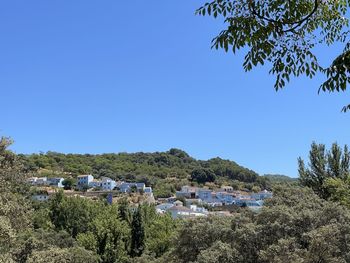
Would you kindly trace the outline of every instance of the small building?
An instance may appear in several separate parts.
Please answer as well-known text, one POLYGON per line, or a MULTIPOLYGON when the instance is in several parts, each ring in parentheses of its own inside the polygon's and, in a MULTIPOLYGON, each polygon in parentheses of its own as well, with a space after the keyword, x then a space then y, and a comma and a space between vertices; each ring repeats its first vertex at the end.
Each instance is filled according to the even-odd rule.
POLYGON ((197 188, 195 187, 189 186, 185 185, 187 186, 182 186, 181 191, 176 191, 176 198, 196 198, 196 194, 197 188))
POLYGON ((112 190, 117 186, 116 181, 112 180, 111 178, 105 177, 103 179, 102 177, 101 187, 103 190, 110 191, 112 190))
POLYGON ((97 180, 96 179, 92 180, 89 184, 89 187, 94 188, 100 188, 102 183, 102 182, 101 180, 97 180))
POLYGON ((26 182, 32 185, 35 185, 38 178, 39 177, 31 177, 27 179, 26 178, 26 182))
POLYGON ((49 199, 49 195, 46 193, 42 193, 40 194, 35 194, 32 196, 32 200, 37 201, 43 202, 44 201, 48 201, 49 199))
POLYGON ((164 213, 169 209, 175 205, 172 203, 163 203, 156 206, 156 211, 159 213, 164 213))
POLYGON ((132 192, 133 188, 137 191, 140 192, 144 192, 146 187, 144 183, 132 183, 124 182, 120 184, 119 187, 118 186, 120 192, 127 193, 132 192))
POLYGON ((224 192, 216 192, 216 198, 225 205, 229 205, 234 203, 235 199, 235 197, 232 193, 224 192))
POLYGON ((145 187, 144 190, 144 194, 148 196, 153 197, 153 192, 151 187, 145 187))
POLYGON ((264 200, 270 198, 274 197, 273 196, 273 193, 269 191, 265 190, 257 193, 255 193, 251 194, 251 197, 257 200, 264 200))
MULTIPOLYGON (((173 219, 182 218, 200 217, 207 216, 207 214, 196 210, 192 210, 191 208, 185 207, 181 201, 176 201, 175 203, 174 201, 174 206, 171 207, 166 211, 170 212, 171 215, 173 219)), ((191 207, 197 209, 197 206, 193 206, 191 207)))
POLYGON ((196 197, 198 198, 205 202, 206 201, 211 200, 212 198, 212 190, 207 189, 203 188, 199 188, 198 190, 197 188, 196 197))
POLYGON ((29 184, 34 185, 40 186, 43 185, 47 185, 47 177, 30 177, 32 178, 28 178, 27 181, 29 184))
POLYGON ((208 210, 206 208, 195 205, 190 205, 190 209, 195 212, 206 214, 208 214, 208 210))
POLYGON ((63 186, 63 184, 62 184, 64 180, 64 178, 57 177, 55 178, 49 178, 47 179, 47 183, 48 185, 62 188, 63 186))
POLYGON ((79 175, 77 178, 77 186, 81 188, 84 187, 89 187, 90 183, 94 180, 94 177, 91 175, 79 175))
POLYGON ((232 193, 233 191, 233 187, 229 186, 222 186, 221 189, 224 193, 225 192, 232 193))

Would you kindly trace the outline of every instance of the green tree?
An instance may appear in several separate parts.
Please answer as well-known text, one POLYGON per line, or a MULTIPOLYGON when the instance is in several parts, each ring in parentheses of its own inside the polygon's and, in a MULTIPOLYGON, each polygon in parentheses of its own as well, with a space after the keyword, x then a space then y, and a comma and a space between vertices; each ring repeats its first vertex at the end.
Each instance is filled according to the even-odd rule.
POLYGON ((71 190, 75 183, 75 180, 73 178, 69 177, 70 178, 66 178, 62 183, 62 186, 63 184, 65 190, 71 190))
POLYGON ((137 257, 141 256, 145 248, 145 232, 143 218, 142 209, 140 206, 134 213, 133 215, 131 227, 131 253, 130 253, 132 257, 137 257))
POLYGON ((191 173, 191 180, 199 183, 214 182, 216 178, 215 173, 210 169, 199 168, 194 170, 191 173))
POLYGON ((232 49, 233 54, 240 50, 246 51, 243 66, 246 71, 250 71, 254 66, 269 64, 271 73, 276 75, 275 90, 282 89, 291 78, 303 75, 312 78, 317 72, 326 73, 327 79, 319 88, 324 91, 344 91, 349 81, 350 65, 350 45, 348 41, 349 22, 347 17, 348 7, 348 1, 295 0, 285 1, 236 0, 212 0, 198 9, 196 13, 200 15, 207 15, 215 17, 221 17, 224 21, 224 29, 213 40, 213 47, 217 49, 222 48, 227 52, 232 49), (330 46, 336 42, 345 43, 344 51, 333 62, 329 67, 324 67, 320 64, 313 50, 319 45, 330 46))
POLYGON ((335 179, 345 180, 349 175, 349 171, 350 163, 349 165, 350 154, 346 145, 345 145, 343 150, 335 143, 332 145, 331 150, 327 151, 326 152, 325 145, 321 144, 317 144, 313 141, 309 155, 309 167, 306 168, 304 162, 301 158, 298 159, 299 169, 299 179, 301 184, 308 187, 312 188, 319 196, 326 199, 330 197, 331 193, 329 188, 327 184, 327 180, 332 178, 335 179))
POLYGON ((99 258, 90 251, 80 248, 69 248, 61 249, 53 247, 53 248, 46 249, 42 251, 37 251, 32 254, 29 258, 27 262, 30 263, 94 263, 99 262, 99 258))
POLYGON ((203 251, 199 254, 197 258, 196 263, 225 263, 240 262, 242 261, 242 257, 236 249, 232 248, 229 244, 221 242, 222 241, 217 241, 209 248, 203 251))

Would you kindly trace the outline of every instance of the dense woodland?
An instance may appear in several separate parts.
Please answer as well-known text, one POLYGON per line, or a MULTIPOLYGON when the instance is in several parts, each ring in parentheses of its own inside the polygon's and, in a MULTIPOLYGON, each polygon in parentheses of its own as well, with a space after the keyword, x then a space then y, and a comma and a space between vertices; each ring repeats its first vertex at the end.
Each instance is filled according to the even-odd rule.
POLYGON ((9 140, 4 138, 0 142, 0 262, 47 263, 112 263, 116 262, 133 263, 151 262, 156 263, 217 263, 316 263, 350 262, 350 197, 349 153, 347 147, 341 148, 335 143, 329 151, 321 144, 312 143, 308 164, 299 158, 300 179, 297 184, 288 182, 273 184, 274 197, 266 202, 260 213, 253 212, 247 208, 237 209, 231 216, 202 218, 187 220, 173 219, 167 214, 161 215, 156 213, 154 207, 149 205, 130 206, 126 199, 122 199, 117 203, 109 206, 105 200, 91 200, 78 197, 67 197, 60 191, 47 202, 41 203, 31 201, 29 187, 23 180, 32 174, 23 161, 23 156, 18 156, 8 150, 9 140))
POLYGON ((106 176, 118 180, 122 180, 142 182, 154 188, 156 197, 168 197, 174 194, 175 190, 186 184, 208 184, 213 187, 225 184, 231 185, 236 189, 260 190, 271 187, 267 177, 262 177, 252 170, 243 167, 232 161, 215 158, 205 161, 197 160, 191 157, 184 151, 177 149, 171 149, 166 152, 144 153, 128 153, 92 155, 90 154, 65 154, 53 152, 48 152, 44 154, 21 155, 19 156, 28 171, 39 172, 43 175, 50 176, 75 177, 80 174, 93 174, 96 178, 106 176))

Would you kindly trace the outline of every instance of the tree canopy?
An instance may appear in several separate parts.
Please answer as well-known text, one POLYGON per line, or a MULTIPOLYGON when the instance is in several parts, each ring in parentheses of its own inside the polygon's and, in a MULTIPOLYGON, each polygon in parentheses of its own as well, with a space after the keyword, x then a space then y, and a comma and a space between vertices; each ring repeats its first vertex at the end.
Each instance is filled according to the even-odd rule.
MULTIPOLYGON (((275 87, 276 91, 284 87, 291 77, 297 77, 302 75, 312 78, 319 71, 327 76, 327 80, 320 86, 319 91, 345 91, 350 80, 350 45, 348 41, 349 21, 346 16, 349 6, 349 1, 343 0, 332 0, 328 1, 316 0, 290 0, 286 1, 278 0, 273 1, 251 0, 214 0, 205 4, 196 11, 197 14, 224 18, 224 29, 212 40, 213 47, 217 49, 221 48, 227 52, 230 50, 234 53, 240 50, 247 51, 244 60, 243 66, 246 71, 250 71, 254 67, 268 63, 270 67, 269 72, 276 75, 275 87), (344 43, 344 51, 329 65, 321 65, 315 52, 315 48, 319 45, 329 46, 337 42, 344 43)), ((350 104, 342 109, 345 110, 350 109, 350 104)))

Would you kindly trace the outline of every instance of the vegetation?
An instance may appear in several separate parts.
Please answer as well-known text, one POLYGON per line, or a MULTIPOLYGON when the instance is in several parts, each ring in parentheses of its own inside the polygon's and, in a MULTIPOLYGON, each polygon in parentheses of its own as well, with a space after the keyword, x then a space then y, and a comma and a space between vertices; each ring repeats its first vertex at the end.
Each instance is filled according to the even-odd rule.
POLYGON ((284 183, 286 182, 290 183, 295 182, 299 179, 295 178, 293 178, 285 175, 275 174, 264 174, 263 176, 269 179, 271 182, 276 183, 284 183))
MULTIPOLYGON (((120 199, 117 203, 109 204, 104 200, 91 200, 86 198, 65 196, 63 192, 58 192, 47 202, 35 202, 30 200, 30 195, 36 189, 30 189, 22 180, 31 175, 28 166, 28 159, 20 158, 7 149, 11 141, 2 137, 0 144, 0 262, 49 263, 63 262, 68 263, 110 263, 114 262, 133 263, 149 262, 154 263, 210 263, 214 262, 259 263, 301 262, 306 263, 320 262, 329 263, 350 261, 350 247, 349 154, 346 146, 342 150, 336 143, 327 151, 324 145, 313 143, 310 152, 310 164, 306 167, 303 161, 299 158, 300 185, 280 183, 274 185, 274 197, 267 201, 259 213, 252 212, 247 208, 234 208, 230 216, 201 218, 189 220, 174 220, 167 214, 158 214, 153 206, 145 205, 131 206, 126 199, 120 199)), ((202 173, 220 177, 220 160, 216 159, 202 163, 200 171, 193 174, 193 179, 202 178, 202 173)))
MULTIPOLYGON (((222 48, 227 52, 232 49, 233 54, 240 50, 246 51, 243 66, 246 71, 250 71, 253 67, 267 63, 271 67, 269 72, 276 75, 275 90, 282 89, 291 78, 303 75, 311 78, 319 71, 327 76, 327 80, 321 85, 320 90, 332 92, 338 91, 345 91, 350 80, 349 76, 350 70, 350 45, 348 41, 349 21, 347 17, 349 5, 348 1, 295 0, 285 1, 264 1, 254 0, 250 1, 242 0, 212 0, 198 9, 196 14, 220 17, 224 20, 224 29, 213 40, 213 47, 217 49, 222 48), (330 65, 325 67, 320 64, 314 51, 318 45, 329 46, 338 42, 344 43, 344 50, 330 65)), ((342 109, 345 110, 350 109, 350 104, 342 109)))
POLYGON ((306 168, 303 160, 299 157, 299 171, 300 181, 302 185, 309 187, 312 189, 322 198, 339 202, 350 207, 350 154, 347 145, 345 145, 343 151, 337 143, 333 144, 330 150, 326 151, 325 145, 321 144, 312 143, 309 155, 310 162, 308 168, 306 168))
POLYGON ((173 249, 167 258, 167 262, 196 262, 201 263, 224 262, 267 263, 288 262, 292 263, 299 262, 349 262, 349 229, 350 216, 349 211, 334 203, 321 199, 307 188, 276 188, 275 197, 266 204, 261 213, 257 214, 252 213, 247 210, 236 214, 232 217, 202 219, 186 221, 180 229, 173 249))
POLYGON ((177 149, 171 149, 166 152, 144 153, 134 153, 130 154, 126 153, 93 155, 89 154, 65 154, 50 152, 43 154, 21 155, 19 156, 24 164, 26 169, 49 177, 56 176, 61 176, 67 178, 64 182, 66 189, 71 188, 74 183, 74 178, 80 174, 92 174, 96 177, 106 176, 116 180, 122 180, 142 182, 153 187, 156 197, 168 197, 174 194, 182 185, 194 183, 200 184, 211 183, 218 186, 225 184, 231 185, 237 188, 242 188, 251 189, 255 186, 265 189, 270 187, 268 179, 261 177, 255 172, 243 167, 232 161, 215 158, 205 161, 197 160, 191 157, 184 151, 177 149))

